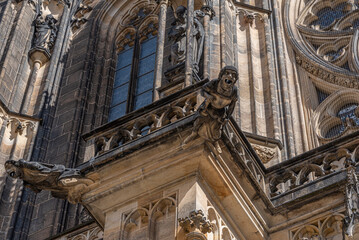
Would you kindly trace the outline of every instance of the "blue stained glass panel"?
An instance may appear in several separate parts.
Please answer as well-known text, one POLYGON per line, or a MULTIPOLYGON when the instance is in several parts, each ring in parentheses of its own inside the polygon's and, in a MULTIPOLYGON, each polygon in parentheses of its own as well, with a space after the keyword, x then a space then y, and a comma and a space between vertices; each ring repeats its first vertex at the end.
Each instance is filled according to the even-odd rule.
POLYGON ((131 65, 130 65, 126 67, 121 69, 121 70, 116 71, 115 78, 114 88, 118 87, 123 84, 129 81, 130 80, 131 70, 131 65))
POLYGON ((133 52, 133 47, 130 48, 130 49, 120 52, 118 55, 116 70, 118 70, 128 65, 132 64, 133 52))
POLYGON ((141 108, 151 103, 152 101, 152 91, 149 91, 135 97, 134 102, 134 110, 141 108))
POLYGON ((141 43, 141 49, 140 58, 146 57, 147 56, 151 54, 156 52, 157 42, 157 37, 153 37, 153 38, 147 40, 141 43))
POLYGON ((153 54, 149 56, 140 60, 139 65, 139 69, 138 76, 142 76, 142 75, 151 71, 154 70, 155 64, 155 54, 153 54))
POLYGON ((136 95, 140 94, 144 92, 153 88, 154 73, 153 71, 140 77, 138 80, 136 88, 136 95))
POLYGON ((332 24, 335 20, 340 18, 344 16, 347 12, 345 6, 346 8, 347 4, 346 2, 339 4, 332 9, 331 7, 326 7, 318 11, 316 15, 317 15, 318 18, 319 19, 312 22, 311 25, 320 25, 321 28, 323 28, 327 27, 332 24))
POLYGON ((126 111, 126 102, 123 103, 115 106, 110 109, 109 120, 110 121, 112 121, 116 119, 125 115, 126 111))
POLYGON ((129 84, 126 84, 122 86, 114 89, 113 94, 111 106, 117 105, 118 104, 122 102, 127 100, 128 90, 128 88, 129 84))

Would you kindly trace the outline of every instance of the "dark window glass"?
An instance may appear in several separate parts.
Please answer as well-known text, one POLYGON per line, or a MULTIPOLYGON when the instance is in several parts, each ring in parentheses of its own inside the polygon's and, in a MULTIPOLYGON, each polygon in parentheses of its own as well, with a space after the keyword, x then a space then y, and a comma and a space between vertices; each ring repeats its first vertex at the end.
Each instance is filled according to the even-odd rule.
POLYGON ((141 76, 144 74, 154 70, 155 64, 155 54, 153 54, 144 58, 140 59, 139 68, 139 70, 138 75, 141 76))
POLYGON ((125 67, 120 70, 116 71, 115 76, 115 80, 114 87, 117 87, 126 83, 130 80, 131 72, 131 65, 125 67))
POLYGON ((152 88, 151 90, 143 93, 135 97, 134 104, 134 110, 136 110, 145 106, 152 102, 152 88))
POLYGON ((153 98, 154 72, 156 56, 157 38, 156 36, 149 35, 147 39, 140 43, 137 39, 133 47, 126 46, 124 50, 118 54, 115 76, 113 93, 109 116, 109 121, 112 121, 126 114, 127 112, 139 109, 151 103, 153 98))

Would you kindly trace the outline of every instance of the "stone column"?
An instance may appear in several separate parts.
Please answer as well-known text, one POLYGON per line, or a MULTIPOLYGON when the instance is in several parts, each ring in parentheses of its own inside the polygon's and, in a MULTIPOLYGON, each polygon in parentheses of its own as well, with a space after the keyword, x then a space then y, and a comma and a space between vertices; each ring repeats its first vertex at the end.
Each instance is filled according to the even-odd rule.
POLYGON ((158 100, 160 98, 159 93, 157 89, 161 87, 162 79, 163 58, 164 52, 165 35, 166 27, 166 19, 168 0, 161 0, 159 4, 160 6, 158 34, 157 42, 156 63, 155 74, 154 89, 155 87, 154 94, 154 101, 158 100))
POLYGON ((203 58, 203 77, 204 79, 209 78, 209 71, 210 53, 210 42, 209 38, 210 24, 210 20, 212 20, 215 15, 215 10, 211 7, 213 6, 205 5, 200 9, 205 13, 204 22, 204 28, 205 32, 203 58))
POLYGON ((187 11, 187 18, 186 45, 186 52, 185 73, 185 81, 184 86, 186 87, 192 84, 192 73, 193 67, 192 62, 193 56, 193 38, 192 34, 193 30, 194 6, 194 0, 188 0, 187 11))

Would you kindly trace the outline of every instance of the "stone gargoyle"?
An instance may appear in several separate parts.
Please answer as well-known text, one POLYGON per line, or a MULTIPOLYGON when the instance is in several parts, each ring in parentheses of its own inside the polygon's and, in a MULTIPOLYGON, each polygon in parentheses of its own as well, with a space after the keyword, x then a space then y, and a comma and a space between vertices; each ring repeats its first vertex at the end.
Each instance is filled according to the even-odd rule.
POLYGON ((43 190, 51 191, 52 196, 57 198, 66 199, 71 203, 75 204, 76 203, 81 202, 81 196, 90 190, 89 186, 95 184, 96 179, 91 179, 82 175, 78 169, 65 168, 63 165, 39 163, 37 162, 27 162, 21 159, 20 161, 9 160, 5 162, 5 168, 10 177, 22 179, 25 187, 27 187, 37 193, 43 190))
POLYGON ((183 146, 198 136, 210 142, 217 142, 221 136, 223 127, 228 121, 234 110, 238 98, 237 91, 235 84, 238 78, 238 72, 236 68, 232 66, 227 66, 222 68, 218 78, 210 81, 204 85, 201 92, 205 99, 204 101, 198 109, 192 132, 183 142, 183 146))

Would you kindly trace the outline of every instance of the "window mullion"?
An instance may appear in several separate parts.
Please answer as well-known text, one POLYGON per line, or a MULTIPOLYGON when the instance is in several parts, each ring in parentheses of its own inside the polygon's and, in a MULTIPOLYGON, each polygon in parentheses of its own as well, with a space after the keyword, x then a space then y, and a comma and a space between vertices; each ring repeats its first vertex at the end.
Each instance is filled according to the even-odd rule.
POLYGON ((131 77, 129 85, 128 99, 127 106, 127 113, 132 111, 134 107, 134 100, 136 85, 138 74, 139 61, 140 45, 138 33, 136 33, 135 44, 134 49, 134 53, 132 62, 131 77))

